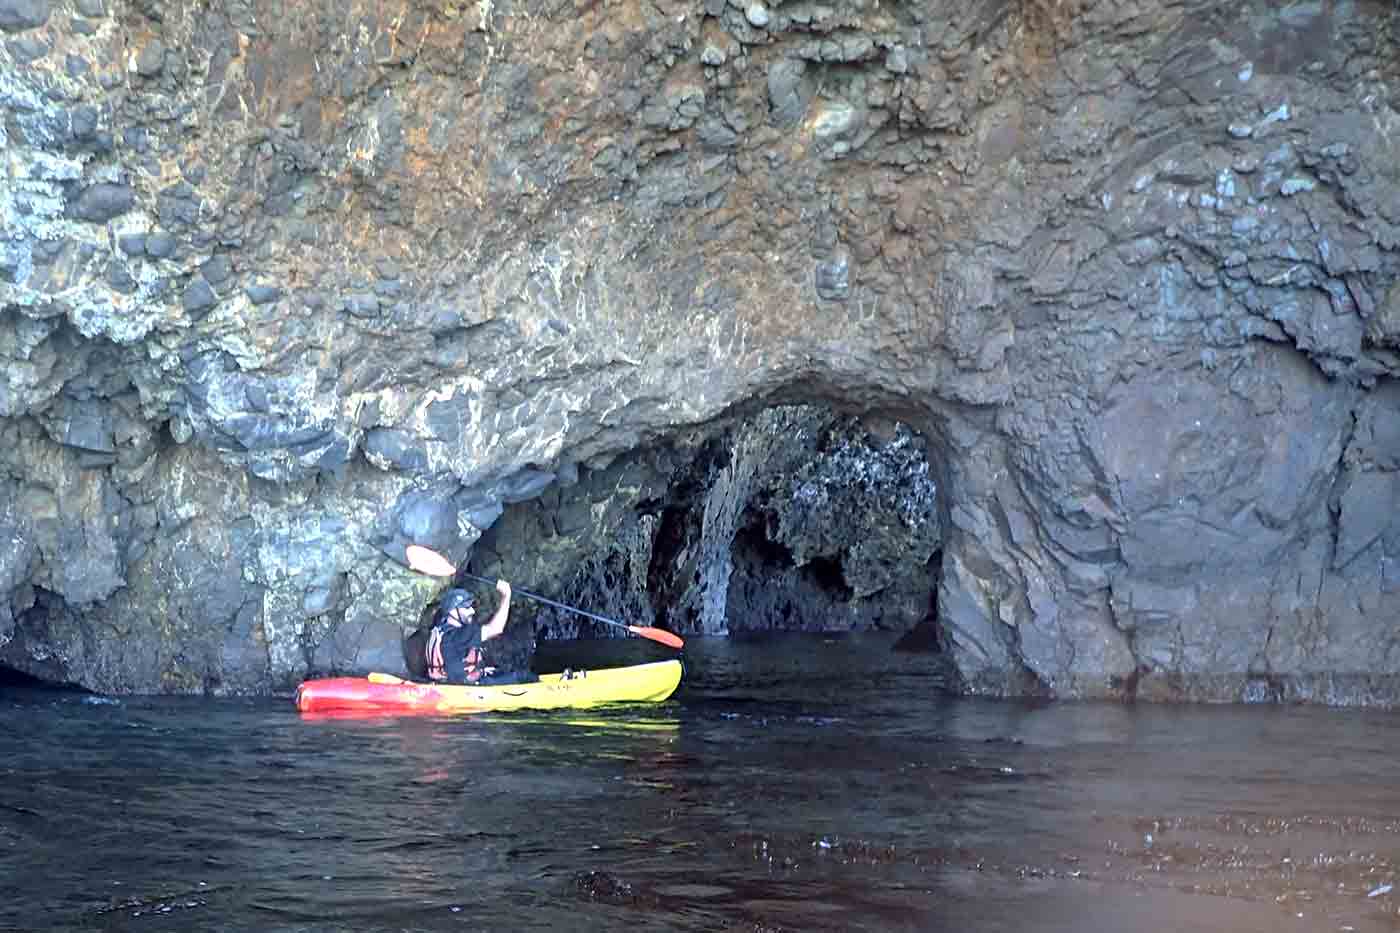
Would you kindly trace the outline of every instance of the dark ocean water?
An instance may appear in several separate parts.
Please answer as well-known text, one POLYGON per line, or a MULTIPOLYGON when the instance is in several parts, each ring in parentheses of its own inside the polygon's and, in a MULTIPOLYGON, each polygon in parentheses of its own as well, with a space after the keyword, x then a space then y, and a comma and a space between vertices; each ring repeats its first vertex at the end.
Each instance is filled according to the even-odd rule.
MULTIPOLYGON (((1314 708, 1039 705, 940 698, 938 668, 925 656, 891 653, 887 639, 788 637, 759 642, 691 641, 682 690, 666 704, 583 712, 442 718, 306 719, 285 699, 99 698, 14 688, 0 690, 0 930, 686 930, 1153 931, 1400 930, 1400 714, 1314 708)), ((648 642, 549 647, 541 663, 597 663, 658 657, 648 642)))

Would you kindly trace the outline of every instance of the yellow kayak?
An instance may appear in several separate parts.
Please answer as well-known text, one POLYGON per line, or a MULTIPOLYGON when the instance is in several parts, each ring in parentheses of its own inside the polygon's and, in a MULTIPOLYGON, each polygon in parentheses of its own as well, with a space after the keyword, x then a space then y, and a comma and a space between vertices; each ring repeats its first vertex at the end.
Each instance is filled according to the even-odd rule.
POLYGON ((296 691, 296 705, 301 712, 350 714, 375 712, 444 714, 531 709, 538 710, 588 707, 611 703, 661 702, 677 689, 684 669, 678 659, 623 667, 542 675, 537 682, 512 685, 484 686, 426 684, 405 680, 393 675, 373 673, 363 678, 345 677, 304 681, 296 691))

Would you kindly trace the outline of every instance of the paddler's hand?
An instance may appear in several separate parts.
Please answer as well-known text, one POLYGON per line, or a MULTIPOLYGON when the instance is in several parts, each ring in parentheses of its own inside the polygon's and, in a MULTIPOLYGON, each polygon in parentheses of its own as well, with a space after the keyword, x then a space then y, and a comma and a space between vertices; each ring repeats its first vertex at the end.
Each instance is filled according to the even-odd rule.
POLYGON ((511 599, 512 591, 510 583, 504 580, 498 580, 496 584, 496 588, 502 599, 508 601, 511 599))

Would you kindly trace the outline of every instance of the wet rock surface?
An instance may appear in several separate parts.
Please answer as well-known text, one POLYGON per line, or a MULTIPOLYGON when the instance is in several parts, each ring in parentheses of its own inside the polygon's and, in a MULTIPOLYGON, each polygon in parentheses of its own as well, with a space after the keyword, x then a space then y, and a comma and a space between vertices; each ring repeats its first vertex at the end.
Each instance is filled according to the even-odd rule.
MULTIPOLYGON (((556 521, 599 523, 578 510, 578 477, 716 441, 734 412, 796 401, 900 421, 920 437, 937 486, 937 543, 881 519, 842 543, 775 499, 793 487, 760 488, 748 519, 727 481, 733 535, 677 537, 709 549, 695 567, 621 592, 619 609, 665 608, 679 627, 775 625, 789 599, 802 627, 900 624, 929 612, 968 689, 988 693, 1373 702, 1400 673, 1400 276, 1397 12, 1393 4, 1040 3, 571 5, 354 2, 331 9, 264 0, 60 4, 17 0, 0 5, 0 100, 8 161, 0 201, 0 533, 0 665, 108 691, 265 691, 312 673, 397 665, 397 640, 437 589, 401 567, 403 545, 416 540, 463 560, 509 506, 551 496, 556 521)), ((572 551, 551 572, 562 587, 581 573, 572 551)), ((807 449, 796 435, 767 454, 776 461, 807 449)))

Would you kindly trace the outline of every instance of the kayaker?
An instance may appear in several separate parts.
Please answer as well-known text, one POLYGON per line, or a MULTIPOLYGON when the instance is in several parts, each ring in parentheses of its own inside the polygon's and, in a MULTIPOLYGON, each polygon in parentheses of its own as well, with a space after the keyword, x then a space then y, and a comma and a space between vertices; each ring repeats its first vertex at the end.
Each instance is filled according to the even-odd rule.
POLYGON ((453 587, 443 594, 430 627, 420 629, 404 641, 405 659, 409 673, 417 680, 442 683, 484 685, 522 683, 535 678, 522 672, 501 672, 488 663, 488 652, 485 643, 497 638, 504 632, 509 618, 512 591, 509 583, 501 579, 495 586, 502 599, 491 619, 484 624, 476 621, 475 598, 469 590, 453 587))

